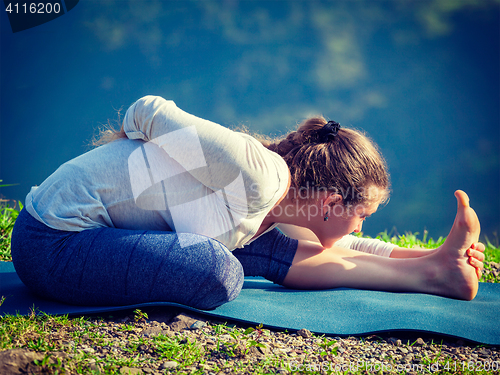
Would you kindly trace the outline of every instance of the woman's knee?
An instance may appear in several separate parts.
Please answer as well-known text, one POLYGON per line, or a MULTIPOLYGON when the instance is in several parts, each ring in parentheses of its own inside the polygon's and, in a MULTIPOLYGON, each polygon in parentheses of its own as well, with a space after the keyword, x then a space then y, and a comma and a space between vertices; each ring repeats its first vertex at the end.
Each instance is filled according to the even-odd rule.
POLYGON ((244 271, 242 265, 236 257, 232 253, 228 252, 228 257, 229 265, 227 268, 227 272, 224 278, 221 283, 226 291, 227 298, 227 302, 234 300, 239 294, 242 288, 244 280, 244 271))
POLYGON ((237 298, 242 288, 244 280, 244 273, 242 265, 239 261, 225 246, 214 240, 209 240, 209 244, 212 248, 212 253, 211 255, 213 262, 211 266, 211 271, 208 276, 204 281, 201 293, 195 297, 196 303, 199 307, 205 309, 212 309, 237 298))

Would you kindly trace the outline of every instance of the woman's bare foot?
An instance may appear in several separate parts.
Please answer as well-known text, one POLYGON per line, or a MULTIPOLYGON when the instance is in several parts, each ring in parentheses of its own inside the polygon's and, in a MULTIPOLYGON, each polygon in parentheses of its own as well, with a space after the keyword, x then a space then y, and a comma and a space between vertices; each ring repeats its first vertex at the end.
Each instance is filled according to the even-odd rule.
POLYGON ((435 285, 437 294, 460 299, 471 300, 476 296, 478 288, 478 278, 475 267, 470 264, 468 251, 478 240, 480 232, 480 224, 477 216, 475 212, 469 205, 469 198, 465 192, 458 190, 454 193, 458 203, 457 212, 453 226, 445 242, 434 255, 436 256, 439 266, 436 276, 431 282, 435 285))

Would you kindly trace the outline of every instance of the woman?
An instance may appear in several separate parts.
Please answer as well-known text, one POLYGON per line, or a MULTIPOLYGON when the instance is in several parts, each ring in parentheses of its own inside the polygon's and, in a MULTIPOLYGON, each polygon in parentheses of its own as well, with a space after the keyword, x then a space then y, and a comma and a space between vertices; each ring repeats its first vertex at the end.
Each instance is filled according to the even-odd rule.
POLYGON ((389 181, 385 163, 373 143, 361 134, 320 118, 310 119, 280 142, 265 146, 251 136, 233 131, 183 112, 172 101, 148 95, 128 108, 120 132, 109 134, 103 145, 66 163, 28 194, 25 207, 16 222, 12 238, 13 262, 22 281, 37 294, 68 303, 90 305, 115 305, 157 301, 170 301, 208 310, 236 298, 242 286, 244 276, 263 276, 276 283, 295 288, 330 288, 340 286, 384 290, 425 292, 464 299, 474 299, 482 267, 484 245, 478 243, 479 222, 464 192, 457 192, 458 206, 457 218, 445 244, 432 251, 404 249, 375 240, 359 239, 347 234, 360 231, 362 223, 388 197, 389 181), (278 224, 287 237, 275 229, 278 224))

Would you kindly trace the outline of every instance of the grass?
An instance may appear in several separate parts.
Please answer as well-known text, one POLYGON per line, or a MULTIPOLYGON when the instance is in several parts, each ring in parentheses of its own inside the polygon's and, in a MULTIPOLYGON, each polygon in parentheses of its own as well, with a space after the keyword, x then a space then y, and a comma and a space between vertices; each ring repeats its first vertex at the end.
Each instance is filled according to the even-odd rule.
MULTIPOLYGON (((145 338, 137 334, 141 322, 147 322, 148 314, 139 310, 134 310, 134 319, 128 322, 113 324, 111 330, 103 319, 92 320, 83 317, 53 316, 34 311, 30 316, 6 315, 0 318, 0 351, 16 348, 24 348, 39 354, 33 361, 33 366, 39 367, 40 372, 55 374, 123 374, 125 369, 143 368, 154 362, 175 361, 178 365, 171 373, 201 374, 210 373, 247 373, 256 374, 287 373, 303 373, 312 374, 337 373, 335 368, 325 370, 317 367, 320 360, 331 361, 330 368, 339 355, 337 340, 326 337, 314 337, 316 344, 305 350, 305 358, 294 362, 294 358, 282 353, 270 352, 266 347, 266 338, 270 332, 261 326, 247 329, 223 324, 208 324, 201 333, 214 342, 213 347, 202 346, 191 334, 179 332, 172 335, 161 335, 145 338), (126 339, 117 343, 112 339, 119 336, 126 339), (267 353, 255 359, 256 354, 267 353), (103 356, 102 351, 110 352, 103 356)), ((491 372, 467 368, 468 364, 457 369, 457 361, 440 355, 442 345, 431 343, 436 349, 436 356, 420 358, 419 367, 401 369, 405 373, 474 374, 486 374, 491 372)), ((11 261, 10 242, 13 225, 22 207, 21 203, 2 201, 0 205, 0 261, 11 261)), ((382 232, 376 238, 405 247, 416 247, 433 248, 442 244, 446 238, 439 238, 435 241, 426 234, 420 239, 417 232, 395 236, 382 232)), ((486 260, 500 262, 500 248, 486 239, 486 260)), ((391 364, 395 370, 399 360, 390 356, 379 359, 386 365, 391 364)), ((356 374, 377 373, 377 368, 362 368, 352 372, 356 374)), ((378 340, 372 337, 361 340, 378 340)), ((414 345, 407 341, 407 347, 414 345)), ((499 282, 494 277, 492 282, 499 282)))
POLYGON ((23 207, 21 202, 14 202, 11 207, 10 201, 4 200, 0 200, 0 261, 12 261, 10 245, 11 241, 12 230, 14 226, 15 221, 20 211, 23 207))
MULTIPOLYGON (((211 350, 200 345, 187 333, 178 333, 171 336, 162 334, 148 338, 138 337, 136 325, 144 316, 135 320, 135 324, 125 323, 115 324, 106 336, 101 331, 105 324, 103 320, 91 320, 81 317, 71 319, 66 316, 53 316, 33 313, 29 316, 5 316, 1 319, 0 332, 0 351, 16 348, 26 348, 46 354, 34 363, 51 373, 96 373, 111 374, 120 373, 121 367, 140 368, 154 362, 174 361, 179 364, 175 371, 180 372, 200 363, 216 373, 229 368, 233 369, 239 366, 242 371, 249 370, 239 360, 249 355, 252 347, 266 347, 257 341, 259 336, 270 333, 260 327, 246 329, 228 326, 224 324, 208 325, 203 334, 217 342, 211 350), (92 354, 110 349, 111 353, 103 358, 92 354), (112 340, 117 336, 125 340, 112 340), (91 350, 81 350, 82 346, 91 350)), ((266 364, 276 366, 279 361, 270 360, 253 367, 251 373, 266 373, 266 364)), ((137 309, 134 314, 145 314, 137 309)), ((201 370, 195 373, 205 373, 201 370)))
MULTIPOLYGON (((268 350, 270 340, 273 336, 270 331, 261 326, 247 329, 225 324, 209 324, 198 334, 209 340, 202 345, 187 331, 164 334, 146 338, 138 335, 138 322, 114 324, 103 333, 106 323, 103 319, 75 318, 33 314, 29 316, 6 316, 2 318, 0 328, 0 351, 15 348, 27 348, 40 354, 33 362, 43 373, 58 374, 122 374, 128 370, 146 368, 156 362, 174 361, 178 366, 167 373, 194 374, 220 373, 261 374, 287 373, 314 374, 336 373, 344 366, 348 371, 353 363, 347 363, 340 358, 339 349, 352 351, 351 345, 362 345, 365 341, 375 346, 384 344, 384 340, 376 336, 341 344, 338 338, 312 335, 311 339, 293 338, 301 343, 302 357, 285 351, 286 345, 272 351, 268 350), (262 354, 251 348, 263 348, 262 354), (323 371, 326 364, 329 371, 323 371)), ((397 351, 403 348, 411 348, 416 342, 408 341, 374 362, 357 363, 358 368, 345 372, 357 374, 382 373, 377 371, 382 365, 392 373, 410 373, 463 374, 487 374, 491 371, 478 371, 476 362, 457 361, 445 352, 442 342, 427 341, 428 351, 415 355, 416 362, 404 363, 397 351)), ((498 362, 482 362, 482 366, 500 365, 498 362)), ((297 341, 292 341, 287 349, 297 348, 297 341)), ((279 333, 281 338, 287 333, 279 333)))

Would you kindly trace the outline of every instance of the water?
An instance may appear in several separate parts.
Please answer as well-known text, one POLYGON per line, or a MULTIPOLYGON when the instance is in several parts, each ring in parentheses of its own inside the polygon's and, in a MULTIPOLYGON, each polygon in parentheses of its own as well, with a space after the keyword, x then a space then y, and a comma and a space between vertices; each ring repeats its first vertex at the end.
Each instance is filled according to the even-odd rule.
POLYGON ((175 1, 81 1, 67 14, 45 24, 13 34, 5 12, 1 14, 0 151, 0 178, 5 183, 19 183, 13 187, 0 188, 0 195, 22 201, 32 185, 39 184, 62 163, 86 151, 95 130, 144 94, 153 94, 172 99, 184 110, 227 126, 247 125, 252 131, 268 134, 283 134, 310 114, 321 114, 346 126, 364 129, 379 145, 388 162, 392 178, 392 199, 364 224, 364 232, 371 235, 386 230, 422 232, 426 228, 434 238, 447 235, 453 220, 456 204, 453 192, 460 188, 468 193, 481 221, 483 232, 491 239, 500 226, 500 117, 499 26, 500 2, 494 1, 477 3, 444 0, 408 2, 390 1, 175 1))

